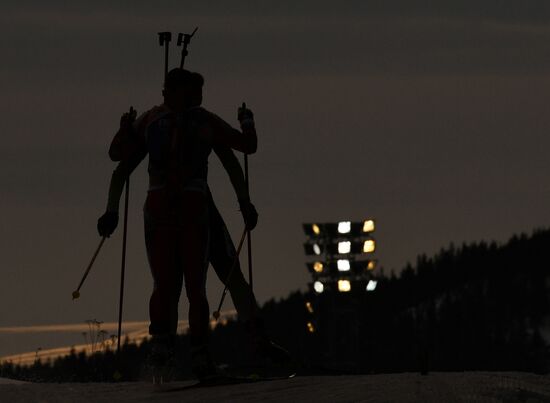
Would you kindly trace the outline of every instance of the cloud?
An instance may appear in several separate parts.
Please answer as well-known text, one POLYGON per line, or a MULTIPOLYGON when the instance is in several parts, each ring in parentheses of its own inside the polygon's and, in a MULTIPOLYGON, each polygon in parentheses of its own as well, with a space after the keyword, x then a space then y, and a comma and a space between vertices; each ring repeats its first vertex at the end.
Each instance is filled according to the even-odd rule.
MULTIPOLYGON (((270 247, 258 245, 258 260, 267 273, 281 269, 281 275, 265 281, 257 293, 262 300, 306 283, 307 271, 297 269, 302 261, 300 221, 344 213, 358 217, 373 213, 385 220, 381 235, 381 258, 390 268, 419 252, 433 250, 447 240, 469 239, 480 234, 509 236, 507 204, 514 203, 522 213, 513 230, 541 220, 547 209, 519 208, 535 200, 548 200, 536 184, 544 182, 546 105, 550 59, 547 51, 550 35, 547 9, 543 1, 347 1, 338 3, 317 1, 161 2, 54 2, 3 2, 0 8, 0 49, 3 59, 0 69, 3 119, 0 130, 8 136, 0 154, 0 181, 4 186, 5 230, 1 237, 5 252, 4 277, 10 276, 4 297, 6 302, 25 291, 25 285, 39 277, 47 284, 52 269, 71 286, 81 273, 70 270, 86 261, 95 231, 95 219, 102 209, 112 165, 104 153, 120 115, 131 103, 140 110, 159 101, 163 61, 156 34, 160 30, 189 31, 197 24, 200 28, 190 48, 189 67, 205 73, 207 107, 234 120, 234 107, 244 98, 256 109, 263 144, 255 164, 258 181, 254 193, 263 218, 257 239, 272 240, 286 252, 274 257, 270 247), (513 195, 484 210, 479 198, 503 193, 513 195), (423 236, 411 240, 402 230, 405 224, 424 228, 423 236), (492 144, 509 144, 510 152, 495 153, 492 144), (520 172, 527 180, 509 181, 508 171, 520 172), (445 207, 468 198, 451 215, 445 207), (484 180, 474 189, 468 179, 471 175, 484 180), (476 138, 493 139, 484 147, 477 147, 476 138), (526 169, 536 159, 543 161, 538 169, 526 169), (33 253, 20 248, 32 239, 33 253), (324 203, 327 193, 344 195, 324 203), (502 132, 515 140, 503 143, 502 132), (448 183, 455 185, 452 193, 442 186, 448 183), (463 153, 477 164, 465 164, 463 153), (459 139, 464 145, 458 150, 453 139, 459 139), (507 167, 505 173, 494 171, 494 167, 507 167), (348 191, 360 187, 350 200, 348 191), (460 214, 468 208, 476 214, 460 214), (446 169, 429 169, 433 164, 446 169)), ((34 299, 17 308, 28 317, 57 314, 66 300, 49 298, 36 311, 34 299)), ((145 257, 136 253, 136 267, 145 273, 134 301, 142 301, 150 286, 145 257)), ((237 213, 230 187, 219 199, 227 202, 227 215, 237 213)), ((228 179, 222 170, 220 179, 211 181, 215 190, 228 179)), ((136 196, 133 216, 138 218, 141 202, 136 196)), ((115 262, 114 247, 104 259, 115 262)), ((177 63, 177 49, 172 46, 172 64, 177 63)), ((239 228, 242 224, 238 216, 229 228, 239 228)), ((98 304, 97 309, 111 313, 109 306, 98 304)), ((134 179, 134 189, 144 189, 141 183, 134 179)), ((142 240, 132 243, 142 253, 142 240)), ((37 288, 39 297, 48 292, 37 288)))
POLYGON ((293 1, 287 0, 274 2, 269 0, 246 0, 229 3, 223 0, 217 0, 206 2, 194 2, 178 0, 166 0, 156 3, 144 0, 111 2, 106 0, 90 2, 68 2, 61 0, 42 2, 37 0, 24 3, 12 0, 3 2, 3 7, 6 11, 23 10, 28 13, 39 11, 52 11, 56 13, 68 12, 89 14, 99 10, 112 14, 143 16, 157 18, 170 18, 176 15, 201 16, 241 17, 268 18, 285 16, 296 16, 309 19, 324 17, 354 16, 362 18, 423 17, 476 18, 505 21, 519 21, 533 23, 543 23, 550 18, 550 4, 545 0, 445 0, 351 0, 339 2, 314 0, 293 1))
MULTIPOLYGON (((0 334, 18 334, 41 333, 78 332, 89 331, 90 327, 88 324, 82 323, 84 324, 71 324, 49 325, 24 326, 12 327, 0 327, 0 334)), ((126 330, 134 330, 137 328, 146 328, 150 322, 142 321, 140 322, 125 322, 124 325, 126 330)), ((108 323, 101 323, 101 329, 109 331, 116 331, 118 327, 118 322, 110 322, 108 323)))
MULTIPOLYGON (((543 24, 549 19, 550 7, 544 1, 532 0, 522 1, 399 1, 344 2, 336 7, 332 2, 288 2, 286 9, 277 2, 241 2, 230 7, 225 3, 194 4, 183 7, 181 2, 164 2, 161 8, 146 2, 115 4, 104 2, 94 3, 94 7, 82 5, 65 6, 60 2, 27 10, 19 8, 3 14, 0 19, 7 34, 0 38, 0 45, 8 63, 1 67, 3 75, 21 79, 32 77, 43 84, 52 83, 56 85, 62 80, 75 84, 94 80, 100 85, 116 85, 121 70, 125 70, 123 80, 143 81, 156 72, 161 61, 156 35, 158 30, 188 31, 199 25, 199 32, 191 47, 191 56, 196 66, 218 66, 225 75, 242 77, 251 73, 267 76, 341 75, 520 74, 545 74, 550 71, 550 62, 546 50, 550 37, 550 29, 543 24), (41 78, 38 71, 48 71, 48 77, 41 78)), ((172 60, 179 59, 179 49, 172 43, 172 60)))

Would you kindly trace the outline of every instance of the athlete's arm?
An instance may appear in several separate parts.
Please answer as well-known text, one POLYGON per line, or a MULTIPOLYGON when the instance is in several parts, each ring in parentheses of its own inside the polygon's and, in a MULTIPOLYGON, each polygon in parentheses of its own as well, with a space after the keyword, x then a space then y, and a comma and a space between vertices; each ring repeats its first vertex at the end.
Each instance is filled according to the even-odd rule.
POLYGON ((130 148, 133 148, 131 142, 134 136, 134 131, 133 124, 134 124, 137 112, 130 106, 130 111, 123 114, 120 119, 120 126, 111 143, 109 150, 109 156, 112 161, 119 161, 127 157, 131 152, 130 148))
POLYGON ((243 172, 240 164, 232 149, 224 145, 217 144, 212 148, 220 160, 229 177, 238 199, 239 200, 249 200, 249 197, 243 172))
POLYGON ((235 129, 221 118, 216 115, 211 113, 210 116, 209 123, 212 129, 213 139, 213 145, 223 145, 247 154, 252 154, 256 152, 257 148, 257 137, 255 127, 252 125, 244 126, 242 131, 235 129))
POLYGON ((145 146, 146 138, 145 132, 149 123, 161 113, 165 113, 167 109, 164 105, 156 106, 145 112, 135 119, 136 111, 132 108, 126 113, 122 115, 120 122, 120 128, 113 139, 109 149, 109 156, 112 161, 120 161, 129 158, 137 153, 145 146))
POLYGON ((143 147, 127 158, 120 161, 113 172, 109 188, 109 192, 106 212, 114 212, 118 213, 119 207, 119 203, 123 188, 126 180, 145 157, 147 154, 147 149, 143 147))
POLYGON ((256 227, 258 219, 258 214, 254 206, 251 202, 241 166, 237 158, 232 150, 226 146, 217 145, 213 147, 214 151, 218 156, 229 176, 238 198, 241 213, 248 229, 251 230, 256 227))
POLYGON ((114 231, 118 224, 118 214, 120 197, 126 180, 134 169, 136 168, 143 159, 147 153, 146 148, 143 148, 140 152, 134 154, 128 158, 120 161, 113 173, 110 182, 108 199, 106 211, 98 220, 97 227, 100 236, 105 237, 109 237, 114 231))
POLYGON ((131 140, 133 136, 133 129, 130 127, 121 128, 117 132, 114 137, 111 143, 109 150, 109 156, 111 160, 117 162, 127 158, 128 154, 131 154, 133 146, 131 140))

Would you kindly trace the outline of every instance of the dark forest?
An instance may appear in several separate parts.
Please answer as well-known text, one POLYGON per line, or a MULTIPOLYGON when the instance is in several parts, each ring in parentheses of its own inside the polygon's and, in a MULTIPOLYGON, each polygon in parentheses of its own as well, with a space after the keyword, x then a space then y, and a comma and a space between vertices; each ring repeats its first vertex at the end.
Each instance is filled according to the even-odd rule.
MULTIPOLYGON (((548 293, 550 282, 550 230, 539 230, 530 235, 516 235, 504 244, 482 242, 448 246, 432 257, 420 254, 414 264, 408 264, 398 276, 380 271, 375 275, 378 284, 375 292, 326 293, 320 294, 294 292, 284 299, 267 301, 261 309, 271 339, 289 350, 296 361, 299 374, 376 373, 402 372, 459 371, 471 370, 549 372, 550 360, 548 340, 550 307, 548 293), (310 302, 314 312, 306 310, 306 302, 310 302), (313 326, 313 331, 306 326, 309 321, 313 326)), ((89 356, 74 353, 65 357, 24 367, 5 362, 0 368, 0 376, 44 382, 137 380, 147 378, 146 359, 151 344, 146 341, 138 346, 127 341, 119 354, 107 349, 89 356)), ((211 335, 212 353, 218 364, 231 368, 243 368, 254 364, 254 358, 247 346, 247 336, 237 321, 215 327, 211 335)), ((179 378, 190 378, 188 336, 182 333, 179 337, 177 350, 179 378)))

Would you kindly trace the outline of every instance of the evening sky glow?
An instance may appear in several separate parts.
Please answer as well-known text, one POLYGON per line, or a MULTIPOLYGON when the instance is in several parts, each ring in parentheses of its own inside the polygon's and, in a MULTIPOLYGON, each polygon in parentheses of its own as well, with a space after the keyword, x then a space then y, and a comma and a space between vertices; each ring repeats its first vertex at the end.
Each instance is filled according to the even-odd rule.
MULTIPOLYGON (((258 153, 251 157, 251 195, 260 215, 254 235, 255 288, 260 301, 283 297, 293 290, 305 289, 310 278, 304 264, 302 222, 376 219, 376 258, 386 271, 399 270, 420 253, 433 253, 449 243, 486 239, 503 241, 515 233, 547 225, 550 220, 548 174, 550 79, 548 7, 544 1, 501 1, 497 10, 490 1, 413 2, 309 2, 155 2, 92 2, 3 2, 0 8, 2 144, 0 148, 0 181, 2 188, 0 326, 82 322, 89 318, 115 322, 117 311, 121 234, 120 227, 104 247, 76 303, 70 297, 98 241, 95 222, 105 209, 109 179, 114 166, 107 157, 107 149, 121 114, 132 104, 139 112, 161 102, 162 50, 157 44, 157 31, 188 32, 200 26, 189 50, 188 68, 205 75, 205 106, 237 127, 236 108, 245 100, 255 113, 259 139, 258 153)), ((145 162, 132 177, 125 319, 139 321, 146 318, 151 282, 145 254, 141 214, 146 188, 145 162)), ((213 154, 209 184, 235 240, 243 225, 229 180, 213 154)), ((211 270, 208 285, 211 308, 218 302, 222 287, 211 270)), ((188 304, 182 296, 180 315, 185 316, 188 304)), ((175 66, 178 55, 174 45, 171 58, 175 66)))

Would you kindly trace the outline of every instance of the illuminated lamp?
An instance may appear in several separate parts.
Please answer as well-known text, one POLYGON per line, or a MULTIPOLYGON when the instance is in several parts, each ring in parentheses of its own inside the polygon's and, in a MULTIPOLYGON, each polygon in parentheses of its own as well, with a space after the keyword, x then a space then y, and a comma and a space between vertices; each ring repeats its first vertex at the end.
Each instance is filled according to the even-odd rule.
POLYGON ((316 237, 320 235, 321 233, 321 226, 320 224, 312 223, 313 224, 307 223, 309 224, 303 224, 303 229, 306 235, 312 237, 316 237))
POLYGON ((338 233, 341 234, 346 234, 350 233, 351 229, 351 222, 349 221, 343 221, 338 223, 338 233))
POLYGON ((366 287, 366 290, 370 292, 375 290, 377 285, 377 281, 373 280, 369 280, 369 281, 366 287))
POLYGON ((311 303, 312 302, 307 301, 305 304, 306 308, 309 313, 313 313, 314 312, 313 307, 311 303))
POLYGON ((325 266, 322 262, 316 261, 314 262, 306 263, 306 265, 308 269, 309 272, 313 274, 320 274, 324 272, 325 270, 325 266))
POLYGON ((338 283, 338 288, 339 292, 347 292, 351 291, 351 284, 349 280, 339 280, 338 283))
POLYGON ((375 241, 372 239, 367 239, 369 240, 365 240, 363 244, 363 253, 371 253, 375 251, 375 241))
POLYGON ((373 232, 375 229, 375 224, 373 220, 365 220, 363 224, 363 232, 366 233, 373 232))
POLYGON ((317 273, 322 273, 324 268, 323 263, 319 262, 314 262, 313 266, 313 270, 317 273))
POLYGON ((307 329, 309 333, 313 333, 315 332, 315 328, 312 322, 307 322, 307 329))
POLYGON ((374 270, 376 266, 376 260, 352 260, 354 261, 350 261, 351 271, 354 271, 353 272, 361 275, 370 270, 374 270))
POLYGON ((341 254, 346 254, 350 253, 351 249, 351 242, 349 241, 341 241, 343 242, 338 242, 338 253, 341 254))
POLYGON ((313 287, 316 293, 320 294, 324 291, 324 287, 323 283, 319 281, 315 281, 313 285, 313 287))
POLYGON ((338 271, 343 272, 350 271, 351 267, 350 265, 350 261, 346 259, 339 259, 337 262, 337 267, 338 271))
POLYGON ((323 252, 323 248, 320 244, 316 243, 311 244, 309 243, 305 243, 304 246, 305 251, 306 255, 319 255, 323 252))

